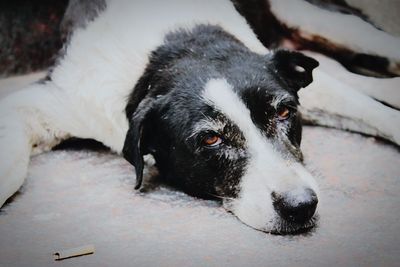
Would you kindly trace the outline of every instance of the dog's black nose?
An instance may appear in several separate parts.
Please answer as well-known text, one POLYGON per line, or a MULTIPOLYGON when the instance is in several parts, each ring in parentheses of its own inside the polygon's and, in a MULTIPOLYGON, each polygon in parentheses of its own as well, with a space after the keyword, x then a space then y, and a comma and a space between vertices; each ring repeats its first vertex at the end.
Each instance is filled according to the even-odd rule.
POLYGON ((299 191, 299 190, 283 193, 285 194, 279 194, 275 192, 272 193, 273 206, 277 213, 286 221, 295 223, 302 224, 306 222, 311 219, 315 212, 317 206, 318 200, 316 193, 311 189, 305 189, 299 191))

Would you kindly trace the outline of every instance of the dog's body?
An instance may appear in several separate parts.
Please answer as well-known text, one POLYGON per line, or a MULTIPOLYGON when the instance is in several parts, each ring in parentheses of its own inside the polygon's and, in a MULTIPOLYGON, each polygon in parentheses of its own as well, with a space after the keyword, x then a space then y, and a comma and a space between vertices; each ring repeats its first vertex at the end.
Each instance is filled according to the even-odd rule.
MULTIPOLYGON (((168 180, 191 194, 222 197, 225 207, 250 226, 264 231, 289 233, 308 228, 313 225, 318 191, 315 181, 301 164, 302 158, 300 150, 301 127, 297 110, 298 98, 297 91, 312 82, 311 72, 318 65, 316 61, 298 53, 282 51, 269 53, 230 1, 181 1, 177 0, 166 3, 120 1, 98 2, 92 20, 81 22, 71 35, 65 51, 46 79, 2 100, 0 116, 0 206, 23 184, 31 154, 48 150, 69 137, 90 138, 101 142, 117 153, 121 153, 136 167, 137 187, 140 187, 143 169, 143 155, 149 153, 154 156, 162 175, 168 180)), ((321 124, 383 137, 400 145, 400 134, 397 128, 400 122, 400 116, 398 112, 339 82, 322 71, 315 70, 315 82, 305 90, 300 100, 306 102, 303 113, 307 120, 321 124)), ((377 52, 379 56, 388 58, 387 71, 392 74, 398 72, 398 51, 370 46, 365 52, 377 52)), ((397 83, 378 81, 374 78, 353 78, 352 74, 342 71, 345 80, 364 79, 385 86, 394 96, 397 83)), ((373 96, 396 107, 400 106, 398 100, 370 90, 373 96)), ((271 1, 273 9, 279 16, 279 1, 271 1)), ((390 38, 390 47, 400 42, 390 38)))

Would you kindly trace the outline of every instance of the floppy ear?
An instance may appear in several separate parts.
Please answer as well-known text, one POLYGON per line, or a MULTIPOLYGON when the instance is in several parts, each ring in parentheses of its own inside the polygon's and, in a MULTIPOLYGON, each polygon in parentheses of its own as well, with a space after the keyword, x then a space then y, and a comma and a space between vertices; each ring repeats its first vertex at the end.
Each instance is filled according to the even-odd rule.
POLYGON ((312 74, 312 70, 319 65, 318 61, 303 54, 298 52, 285 50, 277 50, 272 52, 271 59, 273 66, 277 72, 281 75, 283 80, 288 84, 288 86, 297 92, 301 88, 308 86, 313 80, 312 74))
POLYGON ((147 98, 141 102, 135 111, 130 119, 129 124, 129 129, 127 132, 124 144, 123 151, 123 155, 125 159, 133 165, 134 165, 136 174, 136 182, 135 189, 139 189, 142 183, 143 175, 144 164, 143 155, 147 153, 144 141, 143 134, 146 130, 146 128, 149 123, 150 117, 155 105, 156 100, 152 98, 147 98))

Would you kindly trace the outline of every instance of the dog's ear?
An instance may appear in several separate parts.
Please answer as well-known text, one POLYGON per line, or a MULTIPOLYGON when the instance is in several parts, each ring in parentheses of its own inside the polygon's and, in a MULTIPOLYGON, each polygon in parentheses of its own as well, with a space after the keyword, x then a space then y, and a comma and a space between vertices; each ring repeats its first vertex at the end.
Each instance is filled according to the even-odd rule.
POLYGON ((151 124, 151 117, 155 106, 157 101, 152 98, 147 98, 142 101, 138 106, 136 110, 133 114, 129 120, 129 128, 127 132, 124 144, 123 151, 123 155, 125 159, 129 162, 135 167, 136 177, 136 182, 135 189, 139 189, 141 187, 143 176, 144 162, 143 157, 147 152, 147 146, 144 137, 145 132, 150 130, 151 124))
POLYGON ((312 74, 312 70, 319 65, 318 61, 301 53, 293 51, 283 50, 276 50, 271 53, 270 58, 273 65, 274 70, 279 73, 283 80, 288 84, 289 88, 291 88, 297 92, 301 88, 308 86, 313 80, 312 74))

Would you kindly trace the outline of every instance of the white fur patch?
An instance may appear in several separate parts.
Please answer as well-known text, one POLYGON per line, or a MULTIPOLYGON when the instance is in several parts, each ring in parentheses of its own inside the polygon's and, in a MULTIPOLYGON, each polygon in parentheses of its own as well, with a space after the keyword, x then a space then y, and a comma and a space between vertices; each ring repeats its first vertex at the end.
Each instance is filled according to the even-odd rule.
POLYGON ((273 13, 281 21, 288 26, 295 29, 299 29, 302 37, 306 39, 310 39, 314 36, 320 36, 332 41, 332 42, 352 49, 356 51, 372 54, 376 54, 385 57, 391 58, 396 60, 400 60, 400 40, 382 31, 378 30, 358 17, 346 15, 336 12, 332 12, 320 8, 305 1, 293 0, 295 1, 270 0, 270 6, 273 13))
POLYGON ((225 79, 211 79, 206 85, 203 94, 204 99, 209 102, 219 110, 238 126, 244 135, 249 151, 250 159, 244 175, 241 180, 239 197, 229 204, 228 208, 241 220, 245 223, 255 228, 268 231, 272 229, 276 216, 272 203, 271 194, 273 192, 281 193, 291 191, 302 190, 306 188, 310 188, 317 192, 317 186, 315 181, 311 174, 300 164, 283 159, 281 155, 275 151, 274 147, 256 126, 251 119, 249 110, 235 92, 225 79))

